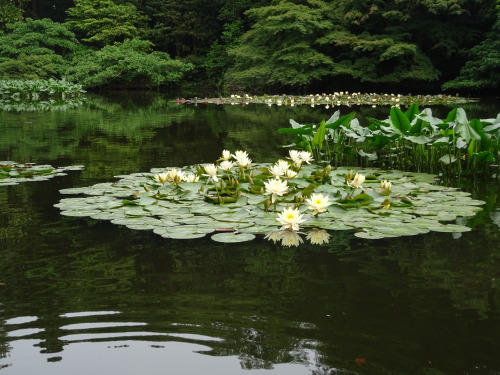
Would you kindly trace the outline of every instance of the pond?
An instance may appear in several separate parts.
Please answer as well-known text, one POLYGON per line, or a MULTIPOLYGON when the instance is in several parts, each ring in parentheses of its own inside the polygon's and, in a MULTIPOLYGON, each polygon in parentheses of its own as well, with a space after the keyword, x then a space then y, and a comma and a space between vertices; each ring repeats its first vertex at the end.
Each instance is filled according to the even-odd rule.
MULTIPOLYGON (((342 374, 500 374, 500 194, 497 181, 470 181, 459 186, 485 202, 484 210, 464 223, 473 229, 465 233, 429 233, 416 236, 377 240, 363 240, 346 231, 333 232, 329 244, 284 247, 259 237, 249 242, 230 244, 213 242, 209 237, 195 240, 164 239, 150 231, 136 231, 104 221, 63 216, 55 205, 62 197, 58 190, 117 180, 113 176, 148 171, 152 168, 171 167, 214 162, 223 150, 247 150, 254 161, 272 162, 288 153, 281 145, 290 143, 289 137, 276 131, 293 119, 303 124, 329 118, 334 110, 323 107, 269 107, 262 105, 180 105, 163 96, 134 93, 129 95, 89 96, 82 105, 62 111, 30 112, 0 112, 0 159, 56 166, 85 165, 85 169, 42 181, 0 187, 0 372, 7 374, 163 374, 167 373, 216 375, 251 374, 323 375, 342 374)), ((497 102, 483 107, 477 103, 464 106, 470 117, 493 117, 500 109, 497 102)), ((362 116, 386 118, 389 108, 341 108, 342 114, 356 109, 362 116)), ((447 113, 447 109, 435 108, 437 114, 447 113)))

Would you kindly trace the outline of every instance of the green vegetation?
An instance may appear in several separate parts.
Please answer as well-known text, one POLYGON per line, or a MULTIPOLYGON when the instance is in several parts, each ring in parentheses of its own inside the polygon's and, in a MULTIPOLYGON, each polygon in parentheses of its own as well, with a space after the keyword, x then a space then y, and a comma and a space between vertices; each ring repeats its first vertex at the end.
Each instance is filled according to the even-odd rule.
POLYGON ((431 173, 443 173, 449 177, 464 175, 481 175, 498 173, 498 164, 493 163, 500 158, 500 113, 496 118, 469 120, 464 110, 460 108, 452 110, 445 119, 436 118, 428 108, 421 111, 415 103, 403 113, 398 107, 391 107, 389 119, 383 120, 368 118, 368 126, 362 126, 353 112, 342 117, 338 110, 330 119, 319 124, 299 124, 291 120, 292 128, 281 128, 279 132, 297 135, 292 146, 299 147, 312 153, 316 162, 336 165, 375 165, 381 167, 431 173))
POLYGON ((73 3, 55 0, 50 5, 32 0, 0 0, 0 76, 14 79, 67 78, 89 87, 104 87, 120 85, 124 87, 158 87, 179 84, 207 83, 211 86, 233 91, 251 90, 257 92, 275 90, 303 93, 307 91, 320 92, 327 90, 378 91, 382 88, 398 92, 436 92, 442 88, 467 92, 494 91, 498 88, 498 0, 441 0, 437 1, 419 0, 386 1, 266 0, 203 1, 143 0, 77 0, 73 3), (147 63, 141 70, 135 63, 125 73, 117 57, 123 53, 112 48, 139 41, 148 44, 147 63), (90 56, 99 52, 101 60, 111 53, 110 60, 90 67, 90 56), (158 67, 172 64, 175 60, 177 75, 158 67), (105 69, 104 77, 86 77, 96 74, 99 68, 105 69), (75 61, 84 59, 79 68, 74 67, 75 61))
POLYGON ((21 182, 32 181, 44 181, 56 176, 64 176, 68 170, 79 170, 83 169, 83 166, 75 166, 54 168, 50 165, 35 165, 34 163, 20 164, 15 162, 5 161, 0 161, 0 186, 12 185, 16 185, 21 182))

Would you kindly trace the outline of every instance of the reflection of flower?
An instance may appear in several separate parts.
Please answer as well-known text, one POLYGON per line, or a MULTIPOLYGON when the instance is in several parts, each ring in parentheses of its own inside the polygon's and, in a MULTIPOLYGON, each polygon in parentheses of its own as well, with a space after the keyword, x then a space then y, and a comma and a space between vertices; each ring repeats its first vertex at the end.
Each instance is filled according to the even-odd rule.
POLYGON ((297 232, 293 231, 285 230, 287 231, 282 231, 281 241, 283 246, 287 246, 289 247, 293 246, 297 246, 303 242, 303 240, 299 234, 297 232))
POLYGON ((266 234, 264 238, 267 239, 271 240, 275 243, 280 240, 281 240, 283 231, 276 231, 266 234))
POLYGON ((286 207, 278 216, 277 220, 282 224, 281 230, 290 229, 294 231, 298 231, 300 229, 299 224, 305 221, 305 219, 302 219, 303 215, 301 215, 298 208, 286 207))
POLYGON ((391 190, 392 186, 391 182, 386 180, 382 180, 380 184, 380 188, 388 190, 391 190))
POLYGON ((154 181, 157 182, 164 184, 169 180, 169 173, 161 173, 154 175, 153 178, 154 181))
POLYGON ((310 204, 307 208, 313 210, 313 215, 317 215, 318 213, 325 212, 330 204, 328 196, 324 196, 321 194, 314 194, 309 198, 311 199, 306 199, 306 203, 310 204))
POLYGON ((366 178, 363 174, 358 173, 357 172, 352 180, 353 181, 347 182, 348 187, 349 186, 355 188, 361 187, 366 178))
POLYGON ((294 231, 286 230, 281 230, 279 231, 275 231, 267 234, 264 238, 272 241, 276 244, 279 240, 283 246, 287 246, 289 247, 293 246, 297 246, 303 242, 303 240, 298 232, 294 231))
POLYGON ((287 182, 277 178, 273 179, 269 179, 266 183, 265 181, 264 183, 266 190, 266 194, 270 194, 271 196, 271 201, 273 204, 276 200, 277 196, 283 196, 287 191, 287 182))
POLYGON ((228 160, 224 160, 219 164, 219 168, 226 172, 230 170, 234 164, 234 163, 228 160))
POLYGON ((324 230, 316 228, 308 232, 306 237, 311 243, 312 244, 316 244, 320 245, 326 243, 328 243, 330 238, 330 234, 324 230))
POLYGON ((217 172, 217 167, 213 164, 209 164, 204 166, 205 171, 210 178, 211 178, 216 182, 218 181, 217 172))

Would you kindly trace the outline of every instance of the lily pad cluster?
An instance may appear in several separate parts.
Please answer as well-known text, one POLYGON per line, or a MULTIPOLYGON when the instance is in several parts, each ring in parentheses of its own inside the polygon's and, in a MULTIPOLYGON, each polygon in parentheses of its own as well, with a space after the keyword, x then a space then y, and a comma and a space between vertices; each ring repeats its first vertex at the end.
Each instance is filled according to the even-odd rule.
POLYGON ((307 105, 311 106, 322 105, 328 108, 343 105, 349 106, 354 105, 369 105, 373 106, 382 105, 403 105, 408 106, 414 103, 424 105, 442 105, 459 104, 476 101, 477 99, 466 98, 442 94, 438 95, 409 95, 378 93, 363 93, 357 92, 353 93, 342 91, 329 94, 294 95, 267 95, 233 94, 227 97, 203 98, 178 98, 176 101, 181 104, 229 104, 233 105, 238 104, 243 105, 251 103, 281 106, 307 105))
POLYGON ((11 161, 0 161, 0 186, 9 185, 15 185, 21 182, 32 181, 44 181, 56 176, 64 176, 66 171, 73 170, 82 170, 84 166, 71 166, 55 168, 50 165, 37 165, 33 163, 28 163, 22 164, 11 161))
POLYGON ((436 175, 375 169, 360 169, 355 173, 347 168, 334 169, 313 164, 298 164, 291 160, 281 160, 274 164, 252 164, 246 153, 241 154, 232 167, 229 160, 220 159, 216 164, 187 166, 182 168, 156 168, 148 172, 117 176, 118 181, 61 190, 62 194, 83 196, 64 198, 56 205, 63 215, 104 220, 136 230, 152 230, 163 238, 180 239, 200 238, 210 235, 213 240, 223 242, 251 241, 256 235, 263 234, 269 239, 287 246, 299 245, 303 240, 300 235, 305 234, 307 239, 316 244, 327 243, 333 231, 351 230, 356 237, 371 239, 415 235, 430 232, 466 232, 471 228, 460 224, 461 218, 473 216, 484 202, 472 199, 468 193, 452 188, 436 185, 436 175), (286 163, 294 173, 278 175, 277 165, 286 163))

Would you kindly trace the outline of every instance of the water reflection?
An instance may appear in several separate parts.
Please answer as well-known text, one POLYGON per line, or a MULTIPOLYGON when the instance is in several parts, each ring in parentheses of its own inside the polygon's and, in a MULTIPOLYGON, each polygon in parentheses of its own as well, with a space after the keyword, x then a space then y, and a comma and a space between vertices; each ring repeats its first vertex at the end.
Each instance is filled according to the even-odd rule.
POLYGON ((434 233, 406 238, 369 241, 355 238, 350 231, 333 231, 327 244, 315 245, 303 233, 301 246, 284 246, 261 237, 251 242, 238 244, 218 244, 207 238, 196 240, 167 240, 147 231, 136 231, 85 218, 63 217, 53 205, 60 199, 59 189, 86 185, 154 167, 192 164, 217 159, 221 149, 246 149, 259 160, 276 160, 281 153, 274 131, 293 117, 300 122, 318 119, 319 112, 289 112, 291 108, 213 107, 172 107, 165 101, 139 97, 124 101, 99 102, 64 113, 28 114, 1 113, 0 160, 68 165, 85 164, 86 170, 48 181, 0 188, 0 372, 10 374, 165 373, 230 375, 263 373, 262 368, 274 374, 492 374, 500 370, 500 286, 500 263, 498 214, 500 205, 499 187, 489 184, 462 186, 476 198, 486 200, 485 209, 466 222, 473 230, 454 240, 450 234, 434 233), (138 102, 150 100, 151 108, 138 102))
POLYGON ((275 231, 270 233, 265 236, 265 238, 275 243, 281 243, 282 246, 287 246, 289 247, 294 246, 296 247, 303 243, 304 241, 301 235, 305 235, 305 237, 311 244, 316 245, 320 245, 328 243, 330 239, 330 234, 325 230, 314 228, 306 233, 290 230, 285 230, 275 231))

